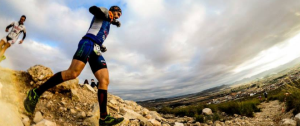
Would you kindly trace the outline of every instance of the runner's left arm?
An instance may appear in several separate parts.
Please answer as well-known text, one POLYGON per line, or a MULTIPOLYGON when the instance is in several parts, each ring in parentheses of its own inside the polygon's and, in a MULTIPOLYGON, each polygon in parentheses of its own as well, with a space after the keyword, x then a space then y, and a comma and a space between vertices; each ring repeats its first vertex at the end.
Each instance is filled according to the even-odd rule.
POLYGON ((24 28, 25 29, 21 32, 23 32, 23 36, 22 40, 20 40, 19 44, 22 44, 24 40, 26 37, 26 29, 24 28))
POLYGON ((22 41, 23 39, 23 42, 26 37, 26 32, 23 32, 23 36, 22 41))

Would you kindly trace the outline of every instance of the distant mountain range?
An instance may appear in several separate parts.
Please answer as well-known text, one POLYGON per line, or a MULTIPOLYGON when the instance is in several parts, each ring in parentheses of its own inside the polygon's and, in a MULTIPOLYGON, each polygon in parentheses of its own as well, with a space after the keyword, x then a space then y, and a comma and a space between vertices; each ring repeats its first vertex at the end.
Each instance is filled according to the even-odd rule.
POLYGON ((300 57, 296 59, 295 59, 292 61, 283 65, 277 67, 263 72, 253 76, 249 78, 245 78, 239 81, 234 82, 234 83, 228 85, 232 85, 244 83, 252 81, 256 79, 260 79, 266 76, 273 74, 275 74, 288 71, 290 70, 288 69, 296 66, 299 66, 300 68, 300 57))

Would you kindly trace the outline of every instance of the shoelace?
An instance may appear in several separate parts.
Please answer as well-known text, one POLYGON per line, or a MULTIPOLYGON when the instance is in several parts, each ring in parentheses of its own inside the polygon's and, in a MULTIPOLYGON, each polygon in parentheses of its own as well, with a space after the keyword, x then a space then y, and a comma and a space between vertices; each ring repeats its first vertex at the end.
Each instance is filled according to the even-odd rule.
POLYGON ((36 89, 33 89, 31 93, 31 91, 28 92, 29 100, 32 101, 34 102, 32 103, 36 103, 37 100, 36 100, 38 96, 34 90, 36 89), (34 95, 32 99, 32 95, 31 97, 33 91, 34 95))

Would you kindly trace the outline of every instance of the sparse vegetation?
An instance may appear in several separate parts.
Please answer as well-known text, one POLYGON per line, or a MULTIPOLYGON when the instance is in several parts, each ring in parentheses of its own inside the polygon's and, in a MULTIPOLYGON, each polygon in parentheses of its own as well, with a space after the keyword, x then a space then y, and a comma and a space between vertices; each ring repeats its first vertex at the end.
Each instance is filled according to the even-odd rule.
POLYGON ((261 102, 259 100, 255 99, 250 99, 252 100, 242 101, 234 101, 217 104, 206 105, 202 104, 188 106, 172 108, 165 106, 158 110, 158 112, 166 114, 173 114, 176 116, 184 116, 195 117, 197 122, 198 121, 200 122, 204 122, 207 120, 211 120, 215 121, 216 120, 220 120, 222 117, 220 113, 223 112, 230 115, 237 114, 246 116, 253 117, 253 112, 257 112, 261 110, 256 106, 261 102), (205 108, 211 108, 214 113, 213 115, 207 116, 203 115, 201 110, 205 108))
POLYGON ((283 88, 275 90, 271 92, 270 91, 270 96, 269 100, 278 100, 282 102, 285 102, 286 106, 286 111, 288 111, 293 110, 293 114, 297 114, 300 113, 300 107, 299 109, 300 103, 300 80, 295 81, 290 79, 291 78, 286 78, 286 84, 283 88))
MULTIPOLYGON (((176 116, 185 116, 194 117, 196 121, 202 122, 206 122, 208 120, 213 120, 213 121, 222 119, 223 118, 220 113, 224 112, 229 115, 233 115, 236 114, 244 116, 252 117, 254 116, 254 112, 258 112, 261 110, 256 106, 258 105, 265 100, 260 101, 257 97, 257 95, 255 96, 246 98, 242 100, 231 101, 218 104, 215 104, 207 105, 203 103, 200 103, 196 105, 185 106, 177 107, 173 108, 165 106, 158 110, 158 112, 166 114, 173 114, 176 116), (214 114, 209 116, 207 115, 203 115, 201 110, 205 108, 211 108, 214 114)), ((300 113, 300 107, 299 109, 300 103, 300 80, 296 81, 292 81, 291 79, 287 78, 286 77, 285 85, 281 88, 268 92, 268 101, 271 100, 278 100, 281 102, 285 102, 286 106, 286 111, 288 111, 292 110, 294 114, 296 114, 300 113)))

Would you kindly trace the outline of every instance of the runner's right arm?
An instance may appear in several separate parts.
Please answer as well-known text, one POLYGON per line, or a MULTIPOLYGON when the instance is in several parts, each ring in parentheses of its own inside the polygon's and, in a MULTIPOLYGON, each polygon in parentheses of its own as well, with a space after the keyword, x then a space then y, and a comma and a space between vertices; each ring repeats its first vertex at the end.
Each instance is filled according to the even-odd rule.
POLYGON ((100 8, 96 6, 93 6, 89 8, 89 12, 98 18, 101 18, 106 20, 110 20, 108 13, 109 13, 107 9, 102 7, 100 7, 100 8))
POLYGON ((6 27, 6 32, 8 32, 9 28, 11 28, 14 24, 14 22, 12 23, 6 27))

